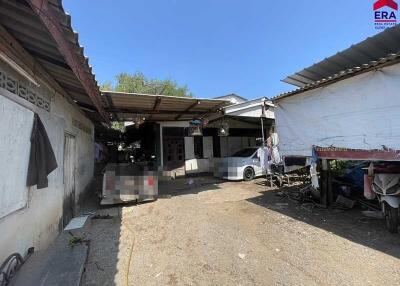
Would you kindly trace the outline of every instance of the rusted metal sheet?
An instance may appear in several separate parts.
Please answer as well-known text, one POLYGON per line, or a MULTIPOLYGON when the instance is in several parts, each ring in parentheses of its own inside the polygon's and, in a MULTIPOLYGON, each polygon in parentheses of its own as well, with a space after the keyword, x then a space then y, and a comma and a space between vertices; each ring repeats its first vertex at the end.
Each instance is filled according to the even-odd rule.
POLYGON ((118 118, 122 120, 129 120, 133 114, 139 114, 146 118, 147 121, 158 121, 156 120, 164 121, 187 120, 204 117, 209 114, 215 113, 219 113, 223 107, 227 106, 231 103, 226 100, 204 99, 185 97, 131 93, 104 91, 103 90, 102 95, 106 106, 106 110, 117 115, 118 118))
POLYGON ((345 148, 325 147, 315 147, 315 151, 318 158, 323 159, 361 160, 380 161, 400 161, 400 150, 374 150, 352 149, 345 148))
POLYGON ((57 15, 56 10, 50 6, 48 0, 26 0, 45 26, 57 45, 57 48, 65 60, 68 65, 77 77, 98 111, 103 117, 106 122, 109 122, 107 114, 104 110, 99 95, 99 90, 89 67, 87 64, 87 60, 83 56, 79 58, 74 49, 79 48, 82 56, 82 48, 77 45, 77 35, 70 35, 66 34, 60 23, 60 19, 57 15), (70 39, 67 38, 69 35, 70 39))

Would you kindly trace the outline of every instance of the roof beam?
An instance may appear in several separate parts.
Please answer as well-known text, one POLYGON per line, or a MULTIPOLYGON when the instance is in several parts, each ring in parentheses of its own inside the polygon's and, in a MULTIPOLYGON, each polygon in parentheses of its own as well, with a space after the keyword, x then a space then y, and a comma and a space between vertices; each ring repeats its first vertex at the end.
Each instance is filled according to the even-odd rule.
POLYGON ((222 103, 218 105, 212 109, 208 110, 205 114, 204 111, 200 118, 202 118, 202 119, 216 113, 220 113, 223 114, 223 111, 220 109, 225 106, 225 103, 222 103))
POLYGON ((162 100, 161 97, 157 97, 154 104, 152 111, 158 111, 162 100))
MULTIPOLYGON (((154 105, 152 111, 155 112, 159 111, 160 106, 162 99, 162 98, 158 96, 159 97, 156 97, 154 105)), ((148 119, 150 120, 151 118, 151 114, 148 119)))
POLYGON ((104 109, 99 96, 100 91, 96 85, 93 76, 87 73, 81 63, 81 61, 75 53, 71 44, 67 39, 67 35, 65 35, 64 30, 60 23, 56 13, 50 5, 48 0, 26 0, 45 26, 56 43, 59 51, 78 79, 93 102, 96 108, 108 124, 109 123, 109 119, 104 109))
POLYGON ((40 78, 51 88, 63 96, 69 98, 68 93, 58 84, 54 78, 47 73, 40 63, 35 60, 19 43, 17 40, 12 37, 4 27, 0 23, 0 51, 6 55, 16 63, 22 68, 33 78, 40 78))
POLYGON ((147 110, 141 109, 141 110, 126 108, 110 108, 105 110, 108 112, 113 113, 119 113, 140 114, 146 114, 150 115, 155 114, 171 114, 180 115, 179 118, 183 116, 184 115, 193 115, 198 116, 204 114, 205 111, 192 111, 172 110, 165 110, 159 111, 147 110))
POLYGON ((179 120, 184 114, 189 112, 191 109, 195 107, 201 103, 198 99, 196 102, 192 103, 189 107, 184 110, 182 114, 179 114, 176 118, 175 116, 175 120, 179 120))

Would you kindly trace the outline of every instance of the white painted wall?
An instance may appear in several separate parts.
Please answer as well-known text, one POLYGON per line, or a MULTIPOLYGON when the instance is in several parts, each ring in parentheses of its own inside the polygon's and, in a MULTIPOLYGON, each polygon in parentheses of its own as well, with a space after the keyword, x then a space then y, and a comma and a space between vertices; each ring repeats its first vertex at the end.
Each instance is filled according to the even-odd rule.
POLYGON ((195 159, 194 152, 194 137, 185 137, 185 170, 188 174, 213 172, 213 138, 208 136, 202 137, 203 143, 203 159, 195 159))
POLYGON ((195 158, 194 149, 194 138, 192 137, 184 137, 184 142, 185 154, 185 158, 186 160, 190 159, 194 159, 195 158))
MULTIPOLYGON (((49 188, 37 190, 35 186, 29 189, 25 187, 26 173, 10 170, 11 176, 6 183, 0 180, 0 190, 12 181, 16 192, 25 192, 27 199, 26 207, 8 214, 0 219, 0 262, 13 252, 17 252, 25 256, 28 247, 33 247, 37 250, 47 248, 57 235, 62 216, 63 196, 63 163, 64 133, 67 132, 75 136, 77 149, 76 156, 76 199, 81 195, 93 176, 94 164, 94 143, 93 124, 80 111, 61 96, 47 89, 43 83, 40 87, 33 86, 8 66, 0 62, 0 69, 11 75, 43 97, 51 100, 51 112, 39 108, 18 96, 0 87, 0 110, 6 107, 6 101, 17 109, 22 110, 21 114, 32 114, 32 110, 37 112, 42 120, 47 132, 57 160, 58 168, 49 175, 49 188), (72 125, 73 118, 90 127, 92 134, 88 134, 72 125), (18 102, 24 107, 18 106, 14 102, 18 102), (11 98, 13 102, 5 98, 11 98)), ((31 132, 31 125, 14 124, 1 121, 6 128, 0 128, 0 146, 6 146, 11 136, 15 136, 15 131, 21 134, 21 140, 25 140, 24 144, 30 151, 30 142, 25 134, 31 132)), ((25 153, 19 153, 10 147, 10 154, 20 167, 27 171, 28 165, 28 159, 25 153)), ((11 167, 4 161, 9 159, 0 154, 0 173, 5 173, 5 169, 11 167)))
POLYGON ((188 159, 190 160, 185 160, 185 170, 187 174, 204 173, 211 172, 212 170, 212 168, 209 161, 213 159, 188 159))
POLYGON ((342 148, 367 149, 382 149, 382 145, 396 150, 400 150, 400 99, 399 95, 400 89, 400 64, 397 64, 349 78, 324 87, 294 95, 277 101, 275 110, 276 126, 280 141, 279 147, 281 155, 312 156, 312 145, 324 147, 332 146, 342 148))
POLYGON ((241 117, 259 118, 263 116, 270 119, 274 119, 274 105, 270 101, 265 98, 256 99, 249 101, 229 106, 224 108, 225 115, 241 117), (268 108, 263 108, 264 104, 268 108), (263 113, 263 109, 264 109, 264 115, 263 113))

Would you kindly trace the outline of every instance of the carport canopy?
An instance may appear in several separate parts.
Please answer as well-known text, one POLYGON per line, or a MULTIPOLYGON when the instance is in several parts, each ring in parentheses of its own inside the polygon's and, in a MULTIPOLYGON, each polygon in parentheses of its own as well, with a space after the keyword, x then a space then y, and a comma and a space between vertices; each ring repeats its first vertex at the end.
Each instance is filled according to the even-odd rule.
POLYGON ((230 101, 215 99, 203 99, 188 97, 181 97, 161 95, 155 95, 107 91, 102 91, 102 98, 106 111, 111 114, 112 120, 123 121, 133 121, 138 115, 148 121, 185 121, 195 119, 202 119, 222 112, 222 108, 230 104, 230 101))

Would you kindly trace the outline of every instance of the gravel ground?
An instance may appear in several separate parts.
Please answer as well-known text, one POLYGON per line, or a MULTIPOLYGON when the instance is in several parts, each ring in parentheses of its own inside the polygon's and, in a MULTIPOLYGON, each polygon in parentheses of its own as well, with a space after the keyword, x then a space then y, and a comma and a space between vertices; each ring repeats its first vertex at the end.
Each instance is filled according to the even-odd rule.
POLYGON ((121 208, 101 209, 98 213, 112 215, 111 219, 92 220, 86 230, 86 236, 91 239, 90 250, 82 285, 310 285, 400 285, 400 236, 387 233, 382 220, 367 220, 361 216, 360 211, 310 210, 276 196, 277 190, 269 190, 258 181, 212 183, 212 178, 196 178, 191 188, 186 185, 187 180, 178 180, 160 187, 163 197, 155 202, 121 208))

